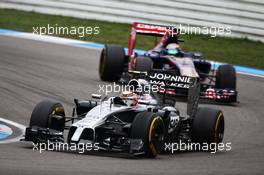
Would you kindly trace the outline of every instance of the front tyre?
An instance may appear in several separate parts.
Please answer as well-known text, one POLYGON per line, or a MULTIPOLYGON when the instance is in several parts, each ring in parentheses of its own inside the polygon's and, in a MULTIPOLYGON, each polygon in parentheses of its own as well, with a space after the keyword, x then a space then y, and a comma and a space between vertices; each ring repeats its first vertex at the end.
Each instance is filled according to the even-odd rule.
POLYGON ((146 72, 148 73, 152 70, 153 66, 153 62, 150 58, 146 57, 141 58, 141 57, 137 58, 136 57, 135 67, 135 71, 146 72))
POLYGON ((117 81, 119 80, 123 72, 125 61, 125 53, 123 48, 119 46, 113 45, 105 45, 105 48, 102 50, 100 59, 99 68, 99 75, 101 79, 101 80, 106 81, 111 81, 109 82, 117 81))
POLYGON ((155 114, 154 113, 145 111, 138 114, 136 116, 132 124, 132 126, 131 135, 132 139, 141 139, 144 143, 143 150, 145 154, 146 157, 155 158, 157 155, 161 150, 163 146, 164 131, 165 131, 163 122, 161 118, 155 114))
POLYGON ((219 89, 231 89, 235 90, 236 88, 236 72, 235 68, 231 65, 220 65, 218 68, 216 75, 216 83, 215 87, 219 89))
POLYGON ((45 100, 43 101, 42 101, 36 105, 31 115, 30 122, 30 127, 37 127, 53 129, 58 131, 63 132, 65 125, 65 114, 63 106, 58 102, 49 100, 45 100))

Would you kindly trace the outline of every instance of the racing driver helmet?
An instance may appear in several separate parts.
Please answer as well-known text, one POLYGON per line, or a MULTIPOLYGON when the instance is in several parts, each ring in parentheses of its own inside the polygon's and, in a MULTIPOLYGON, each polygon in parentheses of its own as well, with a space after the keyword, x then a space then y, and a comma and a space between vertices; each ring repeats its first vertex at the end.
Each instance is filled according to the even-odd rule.
POLYGON ((138 95, 135 93, 131 91, 123 91, 120 96, 120 97, 124 102, 125 104, 126 102, 127 106, 133 106, 134 104, 134 107, 137 103, 138 99, 138 95))
POLYGON ((171 43, 166 46, 166 47, 168 55, 173 55, 177 57, 182 57, 183 54, 182 53, 179 45, 175 43, 171 43))

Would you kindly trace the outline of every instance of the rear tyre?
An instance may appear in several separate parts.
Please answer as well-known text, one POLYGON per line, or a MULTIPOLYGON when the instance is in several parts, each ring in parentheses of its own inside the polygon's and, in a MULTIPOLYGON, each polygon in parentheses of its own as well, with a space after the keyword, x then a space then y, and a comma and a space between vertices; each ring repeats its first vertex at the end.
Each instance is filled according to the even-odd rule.
POLYGON ((47 128, 52 129, 63 132, 65 124, 65 114, 63 106, 58 102, 54 101, 46 100, 37 104, 34 109, 31 115, 30 123, 30 127, 34 127, 34 126, 43 128, 47 128))
POLYGON ((106 81, 110 81, 110 82, 119 80, 123 72, 125 61, 125 53, 123 48, 119 46, 113 45, 105 45, 105 48, 102 50, 100 59, 99 68, 99 73, 101 80, 106 81))
POLYGON ((142 139, 144 143, 143 151, 145 152, 145 156, 148 157, 153 158, 157 156, 157 155, 161 150, 163 146, 164 131, 165 131, 163 122, 161 118, 155 114, 151 112, 142 112, 136 115, 136 116, 132 124, 131 135, 132 139, 142 139))
POLYGON ((230 89, 236 89, 236 73, 235 68, 231 65, 220 65, 218 68, 216 75, 216 88, 223 89, 227 88, 230 89))
MULTIPOLYGON (((207 145, 221 143, 223 140, 225 123, 224 120, 224 116, 222 112, 222 111, 214 109, 208 108, 198 108, 198 110, 193 122, 192 129, 192 141, 201 145, 205 143, 209 144, 207 145)), ((210 147, 211 149, 215 149, 216 148, 210 147)))
POLYGON ((153 66, 153 61, 149 58, 136 58, 135 66, 135 70, 137 71, 144 72, 150 72, 152 70, 153 66))

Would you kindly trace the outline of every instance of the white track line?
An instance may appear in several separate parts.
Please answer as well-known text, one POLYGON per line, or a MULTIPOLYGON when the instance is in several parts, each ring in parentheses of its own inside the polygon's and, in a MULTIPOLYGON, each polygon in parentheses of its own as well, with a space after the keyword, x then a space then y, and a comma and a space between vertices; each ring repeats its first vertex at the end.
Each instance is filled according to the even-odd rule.
POLYGON ((20 141, 20 140, 23 136, 26 128, 27 127, 23 125, 10 120, 4 119, 5 118, 0 118, 0 122, 1 121, 8 124, 13 126, 19 129, 19 130, 23 133, 18 136, 14 138, 8 139, 1 141, 0 140, 0 144, 4 144, 16 142, 20 141))
POLYGON ((260 75, 253 74, 249 73, 241 72, 237 72, 238 74, 251 76, 255 77, 264 78, 264 76, 260 75))

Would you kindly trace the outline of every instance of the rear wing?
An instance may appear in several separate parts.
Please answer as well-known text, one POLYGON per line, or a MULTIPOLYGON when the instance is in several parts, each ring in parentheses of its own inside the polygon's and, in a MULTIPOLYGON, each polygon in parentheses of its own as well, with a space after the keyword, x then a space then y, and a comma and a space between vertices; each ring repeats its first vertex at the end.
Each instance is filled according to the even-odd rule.
POLYGON ((158 25, 154 24, 142 23, 136 22, 132 24, 131 25, 132 31, 133 29, 136 33, 141 34, 148 34, 156 36, 165 36, 163 35, 168 34, 175 28, 172 26, 158 25))
POLYGON ((193 118, 197 112, 200 94, 200 83, 199 78, 183 76, 179 76, 176 72, 172 70, 172 71, 157 70, 153 69, 148 75, 148 80, 151 85, 158 85, 160 89, 160 93, 164 94, 164 98, 167 94, 168 95, 175 98, 180 92, 184 96, 188 95, 187 96, 187 115, 188 115, 193 118))
POLYGON ((169 89, 182 90, 183 92, 187 92, 191 85, 191 84, 197 79, 193 77, 183 76, 178 75, 176 71, 174 70, 169 70, 153 69, 148 75, 149 83, 154 85, 154 84, 158 85, 164 89, 164 90, 169 89))
POLYGON ((131 31, 129 39, 128 50, 128 56, 130 56, 133 54, 133 50, 135 45, 136 39, 136 35, 139 34, 146 35, 157 36, 161 37, 167 35, 173 34, 174 35, 179 35, 179 29, 174 27, 174 26, 159 25, 146 23, 135 22, 130 25, 131 27, 131 31))

